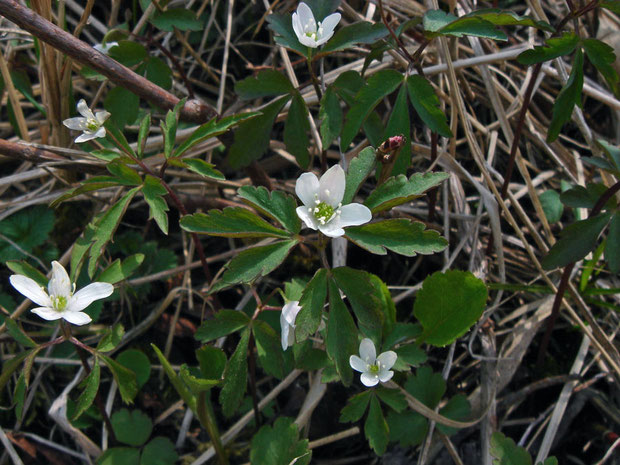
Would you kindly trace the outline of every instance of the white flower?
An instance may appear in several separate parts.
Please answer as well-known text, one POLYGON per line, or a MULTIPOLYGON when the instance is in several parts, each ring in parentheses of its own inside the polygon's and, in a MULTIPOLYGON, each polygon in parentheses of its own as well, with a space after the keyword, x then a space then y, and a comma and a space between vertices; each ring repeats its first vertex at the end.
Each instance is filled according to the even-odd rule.
POLYGON ((370 338, 365 338, 361 341, 359 349, 360 357, 353 355, 350 358, 350 366, 355 370, 362 373, 360 378, 362 383, 368 387, 376 386, 379 382, 387 382, 393 377, 394 372, 390 370, 397 360, 397 354, 393 351, 382 352, 377 358, 374 344, 370 338))
POLYGON ((295 341, 294 328, 295 330, 295 320, 301 308, 298 301, 289 301, 284 305, 280 316, 281 332, 281 341, 283 350, 286 350, 288 347, 293 345, 295 341))
POLYGON ((63 266, 56 261, 52 261, 52 276, 49 282, 47 293, 34 279, 21 275, 10 275, 10 282, 15 289, 40 307, 30 310, 45 320, 56 320, 62 318, 75 325, 83 325, 91 322, 91 317, 82 311, 94 301, 110 296, 114 289, 112 284, 100 282, 90 284, 74 294, 75 284, 71 284, 69 276, 63 266))
POLYGON ((338 165, 334 165, 322 175, 320 180, 312 173, 303 173, 297 180, 295 190, 297 195, 304 205, 296 208, 297 214, 309 228, 320 231, 328 237, 338 237, 345 234, 344 227, 364 224, 371 220, 372 216, 370 210, 362 204, 353 203, 346 205, 342 205, 346 182, 344 170, 338 165))
POLYGON ((334 30, 341 18, 340 13, 334 13, 328 16, 321 22, 316 22, 311 9, 306 3, 302 2, 298 6, 297 11, 292 16, 292 24, 295 33, 302 44, 312 48, 316 48, 328 41, 334 35, 334 30))
POLYGON ((69 118, 63 121, 63 124, 70 129, 82 131, 83 133, 75 139, 75 143, 85 142, 92 139, 105 137, 106 131, 102 124, 109 118, 110 113, 104 110, 93 113, 87 105, 84 99, 81 99, 77 105, 77 110, 83 117, 77 117, 69 118))
POLYGON ((107 55, 112 47, 118 46, 118 42, 106 42, 105 45, 100 43, 94 45, 93 48, 98 51, 102 53, 107 55))

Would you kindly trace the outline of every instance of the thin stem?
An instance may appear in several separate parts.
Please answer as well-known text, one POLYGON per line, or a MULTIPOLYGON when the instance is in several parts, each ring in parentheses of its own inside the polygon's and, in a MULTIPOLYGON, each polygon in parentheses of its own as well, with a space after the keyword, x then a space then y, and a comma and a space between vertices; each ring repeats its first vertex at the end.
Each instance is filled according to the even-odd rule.
POLYGON ((208 433, 214 448, 219 459, 220 465, 228 465, 229 461, 226 451, 223 446, 215 418, 210 399, 207 395, 210 391, 203 391, 198 394, 197 403, 197 411, 199 420, 208 433))
MULTIPOLYGON (((438 194, 438 188, 433 188, 428 194, 429 198, 428 211, 428 221, 430 222, 434 221, 436 212, 435 213, 438 194)), ((431 136, 431 164, 433 165, 437 158, 438 133, 432 131, 431 136)))
POLYGON ((257 395, 256 380, 256 357, 255 352, 256 345, 253 332, 250 333, 249 346, 248 362, 249 368, 249 382, 250 390, 255 418, 257 429, 261 423, 261 419, 258 399, 257 395))

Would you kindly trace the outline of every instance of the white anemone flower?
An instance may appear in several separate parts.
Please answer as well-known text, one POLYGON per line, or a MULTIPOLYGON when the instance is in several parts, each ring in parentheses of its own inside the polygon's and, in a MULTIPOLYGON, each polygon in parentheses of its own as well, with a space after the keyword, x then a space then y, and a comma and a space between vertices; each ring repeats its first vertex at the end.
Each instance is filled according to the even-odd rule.
POLYGON ((297 180, 295 190, 297 195, 304 205, 296 208, 297 214, 309 228, 317 230, 330 237, 338 237, 345 234, 344 227, 364 224, 371 220, 372 216, 370 210, 362 204, 354 203, 342 205, 346 182, 344 170, 338 165, 334 165, 321 176, 320 180, 312 173, 303 173, 297 180))
POLYGON ((110 113, 104 110, 93 113, 83 98, 77 103, 77 110, 83 116, 70 118, 63 121, 63 124, 70 129, 82 131, 83 133, 75 139, 75 143, 80 143, 97 138, 105 137, 106 131, 103 125, 110 115, 110 113))
POLYGON ((341 18, 340 13, 334 13, 324 18, 322 22, 316 22, 312 11, 306 3, 302 2, 298 6, 297 11, 292 16, 292 25, 295 33, 300 43, 311 48, 316 48, 328 41, 334 35, 334 30, 341 18))
POLYGON ((294 344, 295 340, 294 330, 295 328, 295 320, 302 307, 299 305, 299 301, 289 301, 284 305, 280 316, 281 332, 281 339, 282 349, 285 350, 294 344))
POLYGON ((396 362, 397 358, 397 354, 393 351, 382 352, 377 358, 374 344, 370 338, 364 338, 360 344, 359 350, 360 356, 352 355, 350 358, 350 366, 355 370, 362 373, 360 378, 362 383, 367 387, 371 387, 376 385, 380 382, 384 383, 390 380, 394 376, 394 372, 390 370, 396 362))
POLYGON ((100 43, 93 45, 93 48, 98 51, 102 53, 107 55, 112 47, 118 46, 118 42, 112 41, 114 42, 107 42, 104 44, 100 43))
POLYGON ((10 275, 10 282, 15 289, 40 307, 34 308, 31 311, 46 320, 57 320, 61 318, 75 325, 82 325, 92 322, 91 317, 82 311, 94 301, 108 297, 113 293, 114 288, 112 284, 100 282, 92 283, 75 293, 75 284, 72 284, 64 267, 56 261, 52 261, 52 273, 47 292, 37 282, 30 278, 22 275, 10 275))

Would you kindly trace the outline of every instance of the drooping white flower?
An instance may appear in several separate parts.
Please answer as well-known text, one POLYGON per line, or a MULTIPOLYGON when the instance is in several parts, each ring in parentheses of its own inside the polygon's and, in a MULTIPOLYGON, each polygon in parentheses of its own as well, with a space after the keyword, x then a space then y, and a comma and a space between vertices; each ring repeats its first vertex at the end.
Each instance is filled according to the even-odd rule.
POLYGON ((84 132, 74 140, 76 144, 97 138, 105 137, 106 131, 103 125, 110 115, 110 113, 104 110, 93 113, 88 106, 83 98, 77 103, 77 110, 83 116, 70 118, 63 121, 63 124, 70 129, 84 132))
POLYGON ((23 275, 10 275, 10 282, 15 289, 40 307, 34 308, 31 311, 46 320, 56 320, 62 318, 75 325, 83 325, 91 322, 91 317, 82 311, 94 301, 105 298, 111 295, 114 289, 112 284, 100 282, 92 283, 75 293, 75 284, 71 283, 65 268, 56 261, 52 261, 52 273, 47 292, 35 280, 23 275))
POLYGON ((379 382, 387 382, 393 377, 394 372, 390 370, 397 360, 397 354, 393 351, 382 352, 377 358, 374 344, 370 338, 364 338, 360 344, 359 350, 360 356, 351 355, 350 360, 350 366, 355 370, 362 373, 360 378, 362 383, 368 387, 376 386, 379 382))
POLYGON ((309 228, 320 231, 328 237, 338 237, 345 234, 344 227, 364 224, 371 220, 372 216, 370 211, 365 205, 354 203, 342 205, 346 182, 344 170, 338 165, 334 165, 321 176, 320 180, 312 173, 304 173, 297 179, 295 191, 304 205, 296 208, 297 214, 309 228))
POLYGON ((296 11, 292 16, 292 24, 295 33, 302 44, 312 48, 316 48, 328 41, 334 35, 334 30, 341 18, 340 13, 334 13, 324 18, 322 22, 316 22, 312 11, 306 3, 300 2, 296 11))
POLYGON ((100 43, 93 45, 93 48, 98 51, 102 53, 107 55, 112 47, 118 46, 118 42, 113 41, 111 42, 107 42, 104 44, 100 43))
POLYGON ((288 347, 293 345, 295 341, 294 328, 295 330, 295 320, 301 308, 298 301, 289 301, 284 305, 280 316, 281 332, 281 342, 283 350, 286 350, 288 347))

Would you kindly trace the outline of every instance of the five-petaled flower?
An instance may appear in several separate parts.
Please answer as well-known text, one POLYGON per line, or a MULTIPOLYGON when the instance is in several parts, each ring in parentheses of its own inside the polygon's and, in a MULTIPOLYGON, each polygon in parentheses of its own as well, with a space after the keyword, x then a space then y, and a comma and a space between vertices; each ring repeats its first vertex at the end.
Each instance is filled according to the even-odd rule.
POLYGON ((387 382, 393 377, 394 372, 390 370, 397 360, 397 354, 393 351, 382 352, 377 358, 374 344, 370 338, 365 338, 361 341, 359 349, 360 357, 353 355, 350 356, 350 366, 355 370, 362 373, 360 378, 362 383, 368 387, 376 386, 379 382, 387 382))
POLYGON ((324 173, 319 180, 312 172, 303 173, 297 180, 295 190, 297 195, 304 205, 296 208, 297 214, 309 228, 320 231, 328 237, 338 237, 344 235, 344 227, 364 224, 371 220, 372 216, 370 210, 362 204, 353 203, 342 206, 342 200, 344 195, 346 179, 344 171, 339 165, 335 165, 324 173))
POLYGON ((301 308, 298 301, 289 301, 284 305, 280 316, 281 332, 281 339, 282 349, 285 350, 294 344, 295 340, 294 330, 295 328, 295 320, 301 308))
POLYGON ((63 124, 70 129, 82 131, 82 134, 75 139, 75 143, 85 142, 92 139, 105 137, 106 131, 103 125, 110 115, 110 113, 104 110, 93 113, 83 98, 77 103, 77 110, 83 116, 70 118, 63 121, 63 124))
POLYGON ((334 33, 334 30, 341 18, 340 13, 334 13, 324 18, 322 22, 316 22, 313 12, 306 3, 302 2, 298 6, 297 11, 292 16, 292 25, 295 33, 300 43, 311 48, 316 48, 328 41, 334 33))
POLYGON ((46 320, 56 320, 62 318, 75 325, 83 325, 91 322, 91 317, 82 311, 94 301, 108 297, 113 293, 114 288, 112 284, 100 282, 92 283, 75 293, 75 284, 72 284, 64 267, 56 261, 52 261, 52 275, 48 285, 48 293, 33 279, 22 275, 10 275, 10 282, 14 288, 40 307, 35 308, 31 311, 46 320))

